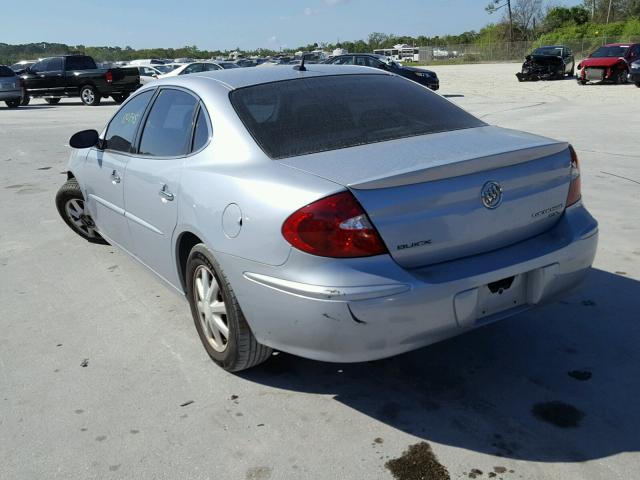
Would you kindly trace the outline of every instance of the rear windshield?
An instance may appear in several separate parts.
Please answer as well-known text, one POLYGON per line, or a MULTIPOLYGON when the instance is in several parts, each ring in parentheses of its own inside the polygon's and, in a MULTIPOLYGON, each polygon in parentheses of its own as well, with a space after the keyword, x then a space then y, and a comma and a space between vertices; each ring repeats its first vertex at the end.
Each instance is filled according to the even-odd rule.
POLYGON ((94 61, 91 57, 85 56, 74 56, 70 57, 67 57, 66 64, 66 70, 86 70, 97 69, 96 65, 94 61))
POLYGON ((241 120, 266 154, 275 159, 308 154, 412 136, 484 126, 482 122, 438 95, 411 81, 399 77, 387 75, 338 75, 283 81, 242 88, 231 92, 230 99, 241 120))
POLYGON ((12 71, 9 67, 3 66, 0 65, 0 77, 12 77, 16 75, 13 70, 12 71))

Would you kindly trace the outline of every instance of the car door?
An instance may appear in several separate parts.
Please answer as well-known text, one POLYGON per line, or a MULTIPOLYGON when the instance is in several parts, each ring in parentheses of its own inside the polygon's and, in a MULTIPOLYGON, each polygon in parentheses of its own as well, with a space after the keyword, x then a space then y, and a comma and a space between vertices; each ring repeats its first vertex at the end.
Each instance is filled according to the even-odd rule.
POLYGON ((64 88, 64 79, 63 75, 64 69, 64 60, 60 57, 53 57, 43 61, 42 69, 36 74, 39 78, 40 90, 40 94, 53 95, 62 95, 64 88))
POLYGON ((45 73, 49 59, 45 59, 35 63, 29 69, 29 71, 22 76, 25 87, 30 93, 37 94, 44 92, 45 86, 45 73))
POLYGON ((124 201, 124 184, 127 164, 130 157, 138 129, 155 90, 147 90, 133 97, 122 106, 110 121, 98 146, 90 150, 86 158, 81 179, 84 186, 88 209, 101 234, 111 242, 130 252, 132 251, 130 232, 125 218, 124 201))
POLYGON ((139 137, 137 154, 131 157, 127 167, 124 195, 127 221, 132 237, 134 253, 138 259, 171 284, 179 286, 172 249, 172 237, 177 221, 178 204, 180 197, 180 177, 185 158, 191 150, 193 125, 199 101, 195 95, 188 91, 172 87, 161 88, 150 109, 139 137))

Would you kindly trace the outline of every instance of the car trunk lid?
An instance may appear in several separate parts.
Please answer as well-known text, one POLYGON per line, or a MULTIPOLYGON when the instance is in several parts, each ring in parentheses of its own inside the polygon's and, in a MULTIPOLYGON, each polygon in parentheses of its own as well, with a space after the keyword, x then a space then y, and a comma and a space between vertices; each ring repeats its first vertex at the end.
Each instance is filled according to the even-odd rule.
POLYGON ((333 181, 347 187, 363 206, 396 261, 408 269, 493 250, 529 238, 550 228, 563 212, 570 181, 570 156, 567 144, 534 135, 488 126, 409 138, 285 159, 281 163, 333 181))

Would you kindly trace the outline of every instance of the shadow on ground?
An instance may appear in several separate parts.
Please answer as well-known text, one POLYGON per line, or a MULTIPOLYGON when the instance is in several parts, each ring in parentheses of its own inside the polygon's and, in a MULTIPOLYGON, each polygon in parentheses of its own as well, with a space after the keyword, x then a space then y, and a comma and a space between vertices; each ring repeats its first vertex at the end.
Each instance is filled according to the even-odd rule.
POLYGON ((287 390, 334 395, 335 400, 356 411, 423 439, 483 453, 525 460, 555 462, 578 462, 640 449, 640 411, 638 404, 640 389, 640 319, 639 311, 640 281, 594 269, 583 287, 567 299, 435 345, 391 359, 358 364, 331 364, 311 361, 280 353, 262 366, 242 374, 246 380, 287 390))

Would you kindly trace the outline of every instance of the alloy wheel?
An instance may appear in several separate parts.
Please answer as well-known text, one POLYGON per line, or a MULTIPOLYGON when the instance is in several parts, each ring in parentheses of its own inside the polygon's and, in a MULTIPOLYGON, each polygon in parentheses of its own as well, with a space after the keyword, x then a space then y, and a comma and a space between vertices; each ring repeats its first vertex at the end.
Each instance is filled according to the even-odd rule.
POLYGON ((222 296, 222 292, 217 280, 209 268, 204 265, 200 265, 195 270, 193 279, 194 283, 194 298, 203 332, 208 342, 212 348, 218 352, 224 352, 227 348, 229 337, 229 329, 227 319, 227 311, 225 302, 222 296))
POLYGON ((80 199, 75 198, 67 201, 65 205, 65 211, 69 219, 86 237, 91 238, 96 237, 96 233, 93 227, 93 223, 88 215, 86 214, 85 209, 84 201, 80 199))

